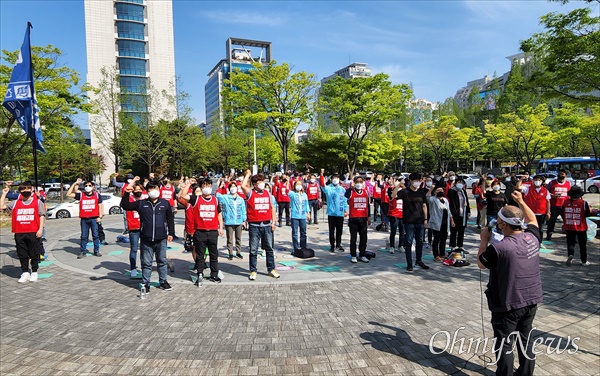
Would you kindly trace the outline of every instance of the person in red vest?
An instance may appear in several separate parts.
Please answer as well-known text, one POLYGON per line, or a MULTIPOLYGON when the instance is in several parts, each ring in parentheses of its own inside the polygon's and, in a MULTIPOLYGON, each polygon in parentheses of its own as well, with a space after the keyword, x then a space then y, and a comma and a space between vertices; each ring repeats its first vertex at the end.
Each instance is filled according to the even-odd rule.
POLYGON ((185 184, 180 185, 180 190, 176 197, 178 202, 185 207, 185 213, 184 230, 185 234, 184 243, 184 251, 192 254, 194 265, 196 264, 196 255, 193 237, 195 232, 195 219, 197 215, 196 209, 198 202, 196 200, 196 205, 192 205, 181 197, 185 193, 190 195, 201 196, 201 189, 198 185, 195 178, 192 178, 185 181, 185 184))
POLYGON ((389 203, 389 207, 387 213, 390 224, 390 233, 389 242, 390 244, 389 253, 394 254, 396 250, 395 243, 396 232, 398 229, 399 236, 398 249, 400 252, 404 252, 404 228, 402 219, 403 217, 403 201, 397 199, 397 195, 398 191, 405 188, 404 184, 404 180, 401 176, 396 178, 393 185, 388 188, 386 194, 390 200, 389 203))
POLYGON ((350 244, 351 262, 356 264, 358 260, 367 264, 370 260, 366 257, 367 235, 367 229, 371 222, 370 215, 369 195, 364 186, 364 179, 360 176, 355 176, 350 188, 344 193, 348 203, 349 218, 348 222, 350 233, 350 244), (359 256, 357 260, 356 243, 359 236, 359 256))
POLYGON ((522 177, 521 178, 521 186, 525 186, 530 187, 533 185, 533 181, 530 177, 530 175, 529 171, 525 171, 522 177))
POLYGON ((275 196, 277 201, 278 209, 278 226, 281 227, 282 225, 282 217, 283 211, 285 211, 286 219, 286 226, 291 226, 290 207, 290 203, 289 192, 291 188, 291 185, 289 181, 289 177, 287 174, 283 174, 280 181, 274 183, 274 188, 275 196))
POLYGON ((538 228, 541 234, 544 232, 542 227, 545 222, 545 220, 550 218, 550 208, 551 210, 550 200, 551 196, 547 189, 543 186, 544 176, 536 175, 533 180, 533 185, 529 186, 521 184, 520 188, 524 196, 524 200, 527 205, 535 214, 538 224, 538 228))
POLYGON ((320 208, 321 200, 321 191, 319 182, 317 182, 315 174, 311 174, 304 188, 308 198, 308 203, 312 213, 312 218, 310 218, 314 220, 309 220, 309 224, 311 223, 318 224, 318 217, 317 215, 320 208))
POLYGON ((26 181, 20 184, 18 188, 19 194, 19 198, 7 204, 5 203, 6 197, 10 190, 7 185, 3 190, 0 199, 0 210, 8 209, 11 213, 12 221, 12 231, 14 235, 18 257, 20 262, 22 273, 18 281, 19 283, 34 282, 38 280, 38 266, 40 258, 41 247, 41 243, 40 239, 42 235, 45 218, 45 214, 44 203, 33 194, 33 183, 26 181), (31 274, 29 271, 29 263, 31 263, 31 274))
MULTIPOLYGON (((129 233, 129 237, 130 251, 129 255, 130 265, 130 277, 135 279, 138 275, 136 264, 137 256, 139 247, 140 235, 140 217, 138 211, 125 211, 127 222, 127 226, 129 233)), ((132 194, 129 197, 129 201, 132 202, 144 199, 145 192, 143 186, 138 180, 135 180, 132 194)))
POLYGON ((547 226, 547 233, 546 240, 551 240, 557 218, 560 215, 564 223, 564 218, 562 215, 563 210, 562 208, 567 196, 568 191, 571 189, 571 183, 566 179, 567 175, 566 170, 560 169, 556 180, 552 180, 548 183, 547 188, 551 196, 550 202, 551 210, 551 214, 547 226))
POLYGON ((95 191, 95 183, 92 181, 86 181, 84 184, 84 193, 80 193, 79 189, 82 179, 78 178, 74 184, 69 187, 66 196, 73 198, 79 201, 79 212, 81 232, 80 253, 78 258, 85 258, 87 254, 86 246, 88 242, 90 229, 91 230, 94 245, 93 252, 94 256, 101 257, 102 255, 99 250, 100 244, 98 229, 98 223, 102 218, 104 214, 101 195, 95 191))
POLYGON ((190 205, 196 206, 195 229, 194 240, 196 251, 196 259, 195 266, 198 278, 196 284, 201 284, 205 264, 199 260, 204 260, 204 251, 208 248, 209 253, 210 273, 209 281, 220 284, 221 280, 218 276, 218 237, 223 235, 223 219, 220 206, 216 196, 212 195, 212 182, 208 177, 199 181, 198 185, 201 187, 201 196, 191 196, 185 192, 181 197, 184 200, 189 201, 190 205))
POLYGON ((159 189, 160 193, 159 197, 164 199, 168 201, 175 215, 177 212, 177 207, 175 204, 175 187, 172 185, 169 177, 165 176, 163 178, 159 189))
POLYGON ((564 200, 562 218, 564 219, 563 226, 563 230, 566 234, 568 258, 566 262, 566 266, 571 266, 574 255, 576 242, 579 243, 580 255, 582 266, 588 266, 591 264, 587 260, 587 226, 586 217, 593 215, 587 202, 582 198, 584 193, 582 189, 577 186, 573 186, 568 192, 568 198, 564 200))

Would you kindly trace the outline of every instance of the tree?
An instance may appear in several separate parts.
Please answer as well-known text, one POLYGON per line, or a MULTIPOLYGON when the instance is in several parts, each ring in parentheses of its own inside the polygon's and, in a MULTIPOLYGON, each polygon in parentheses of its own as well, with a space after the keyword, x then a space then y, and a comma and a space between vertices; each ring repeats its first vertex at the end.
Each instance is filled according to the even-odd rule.
POLYGON ((243 72, 238 69, 231 72, 229 79, 225 80, 225 87, 223 91, 225 126, 240 129, 257 129, 262 132, 273 134, 281 149, 284 167, 287 170, 288 160, 288 152, 296 130, 301 123, 308 123, 311 118, 311 105, 317 84, 315 76, 306 72, 291 73, 291 69, 288 64, 277 65, 275 60, 265 65, 258 63, 253 63, 254 69, 243 72))
POLYGON ((515 161, 517 165, 528 171, 530 165, 533 160, 546 154, 551 150, 554 137, 552 130, 548 126, 544 124, 549 114, 546 106, 542 104, 534 108, 528 105, 521 106, 517 112, 505 114, 501 115, 497 123, 493 124, 488 122, 486 125, 487 135, 490 141, 492 150, 498 158, 505 158, 511 161, 515 161))
POLYGON ((437 167, 440 172, 447 171, 450 162, 462 159, 466 159, 465 157, 470 149, 469 140, 474 130, 471 128, 465 128, 461 129, 457 126, 459 122, 457 116, 441 116, 437 125, 432 122, 425 123, 419 126, 422 135, 421 142, 428 150, 432 152, 437 163, 437 167))
POLYGON ((582 136, 590 141, 592 151, 596 161, 596 169, 600 168, 600 158, 599 160, 600 152, 600 106, 596 105, 591 107, 588 112, 588 116, 583 119, 582 126, 582 136))
POLYGON ((557 156, 568 157, 575 157, 589 154, 591 150, 591 144, 588 138, 584 137, 583 124, 586 114, 583 109, 569 103, 564 103, 562 107, 554 109, 554 114, 551 119, 552 123, 551 129, 556 132, 557 136, 554 141, 553 150, 553 154, 557 156))
POLYGON ((384 129, 400 116, 402 112, 407 110, 407 105, 412 96, 412 92, 407 84, 393 85, 386 74, 380 73, 374 76, 351 79, 345 79, 341 77, 335 77, 323 85, 319 98, 322 111, 330 116, 333 121, 338 123, 346 138, 345 146, 346 166, 349 173, 353 173, 362 150, 362 144, 369 133, 384 129))
POLYGON ((533 70, 529 80, 531 86, 540 90, 547 98, 559 98, 582 104, 599 103, 600 97, 593 93, 600 90, 600 17, 591 15, 591 8, 578 8, 566 14, 550 13, 541 17, 541 24, 546 28, 546 32, 534 34, 531 38, 521 42, 521 50, 532 57, 533 63, 533 70))
MULTIPOLYGON (((82 93, 86 89, 78 87, 79 81, 79 73, 61 64, 62 52, 57 48, 49 45, 44 47, 32 46, 32 58, 34 69, 34 78, 37 102, 40 109, 39 116, 44 135, 51 133, 54 128, 65 126, 72 129, 72 124, 68 120, 70 116, 80 111, 86 112, 90 109, 85 103, 82 93)), ((0 118, 0 168, 8 167, 10 171, 17 166, 29 165, 32 160, 31 142, 15 121, 9 112, 2 108, 0 118)), ((11 65, 0 65, 0 90, 4 93, 10 78, 13 66, 17 59, 19 51, 10 52, 2 49, 3 59, 11 65)))
POLYGON ((300 163, 308 163, 318 169, 323 168, 329 173, 342 173, 346 163, 346 159, 344 153, 344 148, 345 140, 344 136, 338 135, 334 135, 319 128, 309 132, 309 137, 302 143, 297 146, 300 163))

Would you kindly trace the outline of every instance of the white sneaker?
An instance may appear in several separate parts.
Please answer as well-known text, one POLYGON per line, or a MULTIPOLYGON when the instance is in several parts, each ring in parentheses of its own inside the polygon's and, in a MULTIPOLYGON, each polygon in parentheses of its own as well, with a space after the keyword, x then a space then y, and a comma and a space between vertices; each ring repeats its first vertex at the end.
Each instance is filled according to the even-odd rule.
POLYGON ((131 270, 130 275, 131 278, 136 278, 138 274, 136 269, 132 269, 134 270, 131 270))
POLYGON ((583 266, 589 266, 592 264, 588 261, 585 261, 587 262, 580 264, 583 266))
POLYGON ((18 283, 24 283, 29 281, 30 279, 30 273, 28 272, 23 272, 21 276, 18 281, 18 283))
POLYGON ((394 254, 395 252, 395 248, 390 248, 389 251, 390 254, 394 254))
POLYGON ((400 253, 404 253, 405 251, 404 247, 402 246, 401 245, 398 249, 398 250, 400 253))
POLYGON ((38 274, 37 272, 33 272, 32 274, 31 272, 31 275, 29 279, 30 282, 36 282, 38 279, 38 274))
POLYGON ((357 258, 356 257, 352 257, 351 260, 352 263, 357 263, 357 258))
POLYGON ((369 263, 369 259, 365 256, 363 256, 359 258, 360 261, 364 263, 369 263))

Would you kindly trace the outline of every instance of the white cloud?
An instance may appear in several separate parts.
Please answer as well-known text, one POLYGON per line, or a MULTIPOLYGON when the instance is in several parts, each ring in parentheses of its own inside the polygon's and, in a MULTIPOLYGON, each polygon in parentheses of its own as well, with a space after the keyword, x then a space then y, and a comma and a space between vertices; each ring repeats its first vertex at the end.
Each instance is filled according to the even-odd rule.
POLYGON ((390 64, 392 65, 374 66, 371 67, 373 74, 381 73, 385 73, 390 77, 390 81, 395 84, 407 83, 413 82, 416 77, 416 75, 413 69, 408 67, 397 64, 390 64))
POLYGON ((268 15, 263 13, 255 12, 218 12, 202 12, 201 16, 216 22, 234 24, 258 25, 261 26, 279 26, 285 24, 288 18, 283 15, 272 14, 268 15))

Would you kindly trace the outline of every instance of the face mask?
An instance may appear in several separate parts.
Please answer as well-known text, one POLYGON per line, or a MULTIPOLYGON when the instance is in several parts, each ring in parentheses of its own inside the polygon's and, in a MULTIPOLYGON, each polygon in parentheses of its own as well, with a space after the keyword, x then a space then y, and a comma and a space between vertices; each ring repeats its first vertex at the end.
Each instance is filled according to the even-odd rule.
POLYGON ((440 191, 441 192, 437 192, 436 195, 436 197, 441 198, 444 196, 444 193, 440 191))
POLYGON ((283 178, 282 181, 282 182, 286 183, 284 182, 287 182, 287 179, 283 178))
POLYGON ((542 184, 542 182, 540 181, 534 181, 534 185, 537 187, 540 187, 542 184))
POLYGON ((462 189, 464 188, 464 184, 458 183, 460 184, 456 184, 456 186, 458 189, 462 189))
POLYGON ((169 183, 169 181, 168 180, 164 180, 163 183, 164 185, 168 185, 169 183))
POLYGON ((337 179, 332 179, 332 184, 334 185, 338 185, 339 183, 339 179, 335 178, 337 179))
POLYGON ((500 186, 496 185, 492 187, 494 191, 499 191, 500 190, 500 186))
POLYGON ((148 195, 150 199, 155 199, 159 197, 160 193, 158 190, 150 190, 152 191, 148 191, 148 195))
POLYGON ((296 191, 301 191, 302 189, 302 185, 296 185, 295 188, 296 191))
POLYGON ((136 192, 133 192, 133 195, 137 198, 141 197, 142 193, 143 192, 139 192, 140 191, 136 192))
POLYGON ((93 189, 93 187, 87 186, 85 188, 84 186, 84 191, 88 193, 92 191, 93 189))
POLYGON ((28 199, 30 196, 31 198, 32 192, 30 191, 23 191, 19 193, 26 199, 28 199))
POLYGON ((361 190, 363 188, 363 184, 361 183, 357 183, 356 185, 355 183, 355 187, 357 190, 361 190))
POLYGON ((266 183, 262 182, 257 184, 257 188, 260 190, 264 190, 265 186, 265 184, 266 183))
POLYGON ((452 181, 453 181, 457 178, 454 176, 452 176, 449 178, 451 182, 452 181))
POLYGON ((565 179, 566 177, 567 176, 563 176, 559 175, 558 178, 559 181, 561 181, 565 179))
POLYGON ((432 186, 432 182, 431 181, 427 181, 425 184, 427 188, 428 186, 428 188, 432 186))
POLYGON ((237 187, 231 187, 230 189, 230 193, 232 194, 236 194, 238 191, 237 187))
POLYGON ((421 182, 417 181, 413 182, 412 181, 412 186, 415 188, 419 188, 419 187, 421 184, 421 182))
POLYGON ((428 176, 432 179, 434 179, 434 176, 432 175, 428 176))
POLYGON ((310 179, 311 184, 312 183, 315 183, 316 181, 316 179, 310 179))
POLYGON ((133 181, 133 179, 129 179, 127 180, 128 184, 131 184, 133 181))
POLYGON ((511 180, 511 178, 506 178, 505 180, 506 182, 510 182, 511 180))
POLYGON ((204 188, 202 188, 202 194, 205 195, 210 195, 212 192, 212 188, 206 187, 204 188))

